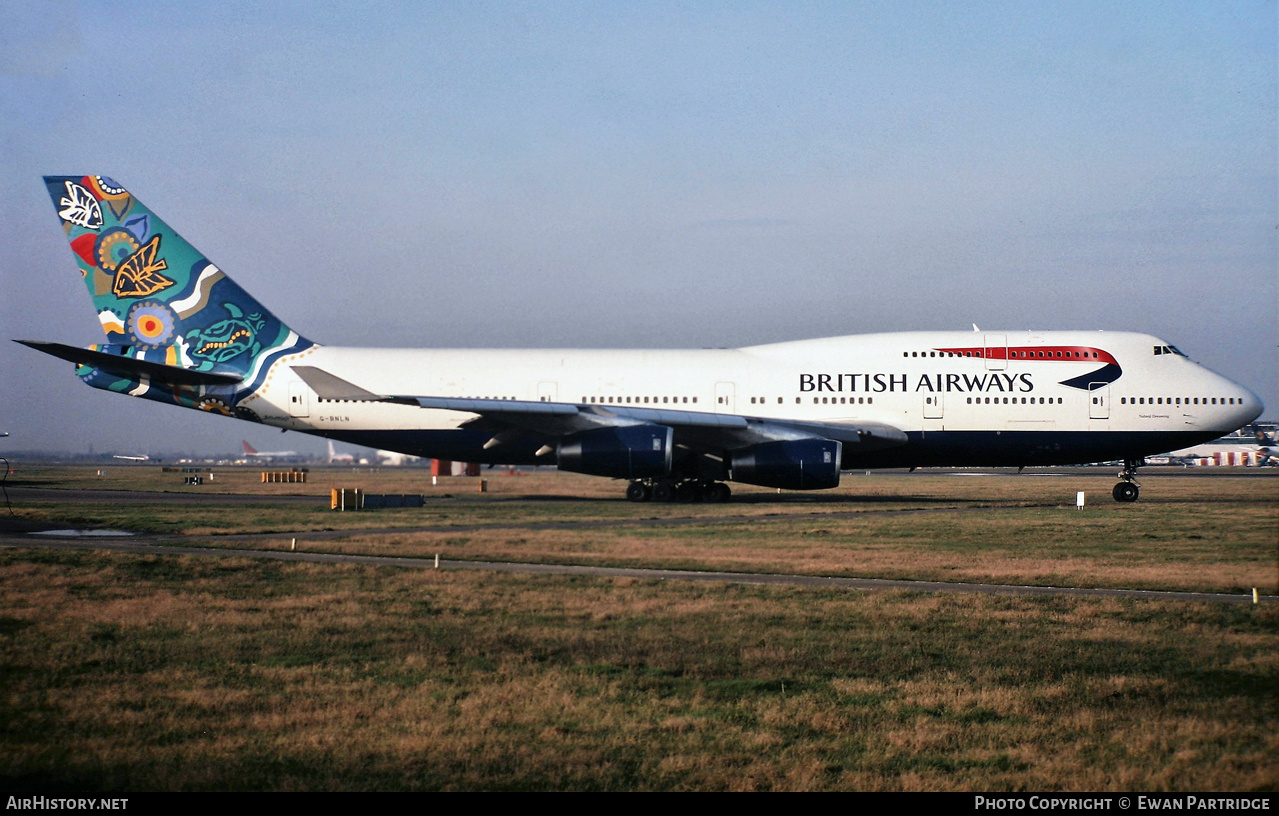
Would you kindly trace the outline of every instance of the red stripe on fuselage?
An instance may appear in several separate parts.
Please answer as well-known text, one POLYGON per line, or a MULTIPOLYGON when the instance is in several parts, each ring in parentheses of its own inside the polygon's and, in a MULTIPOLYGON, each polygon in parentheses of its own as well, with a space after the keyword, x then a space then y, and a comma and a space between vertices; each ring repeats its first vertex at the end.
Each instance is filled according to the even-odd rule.
POLYGON ((1024 361, 1085 362, 1101 362, 1118 365, 1117 360, 1108 352, 1094 347, 1072 346, 1054 346, 1010 347, 998 346, 993 347, 943 348, 935 349, 939 351, 963 356, 993 359, 1008 359, 1024 361))

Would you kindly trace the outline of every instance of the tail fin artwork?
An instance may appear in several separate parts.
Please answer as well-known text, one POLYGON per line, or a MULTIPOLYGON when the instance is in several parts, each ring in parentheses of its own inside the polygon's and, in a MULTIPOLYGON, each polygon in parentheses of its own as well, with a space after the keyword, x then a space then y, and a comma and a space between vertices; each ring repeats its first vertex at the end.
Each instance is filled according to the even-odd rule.
POLYGON ((1254 423, 1252 427, 1258 445, 1257 460, 1258 465, 1267 466, 1276 463, 1276 437, 1279 433, 1272 432, 1268 434, 1254 423))
POLYGON ((236 409, 236 402, 259 387, 274 360, 314 345, 289 328, 119 184, 104 176, 49 176, 44 178, 107 340, 86 350, 50 343, 25 344, 79 364, 78 373, 89 385, 170 403, 256 418, 236 409))

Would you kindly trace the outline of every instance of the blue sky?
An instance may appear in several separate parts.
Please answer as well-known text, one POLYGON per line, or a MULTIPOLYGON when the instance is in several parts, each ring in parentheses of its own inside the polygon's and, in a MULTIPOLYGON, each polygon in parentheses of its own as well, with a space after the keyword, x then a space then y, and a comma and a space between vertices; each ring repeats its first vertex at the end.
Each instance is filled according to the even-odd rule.
MULTIPOLYGON (((5 336, 96 343, 96 324, 39 176, 99 172, 119 180, 290 324, 319 342, 400 346, 732 346, 817 336, 910 329, 1100 329, 1150 331, 1259 393, 1273 418, 1279 405, 1276 3, 653 3, 312 3, 0 2, 0 219, 0 320, 5 336)), ((321 449, 304 438, 145 403, 83 388, 66 367, 6 341, 0 348, 0 425, 11 448, 234 451, 243 437, 263 448, 321 449)))

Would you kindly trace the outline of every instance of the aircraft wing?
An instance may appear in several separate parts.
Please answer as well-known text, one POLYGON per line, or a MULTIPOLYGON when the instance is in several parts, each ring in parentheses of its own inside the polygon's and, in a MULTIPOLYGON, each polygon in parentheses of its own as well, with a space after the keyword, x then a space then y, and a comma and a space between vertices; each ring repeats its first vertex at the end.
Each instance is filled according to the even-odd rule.
POLYGON ((597 429, 649 425, 673 428, 677 444, 700 451, 736 449, 767 442, 826 439, 857 447, 852 452, 878 450, 907 443, 906 433, 888 424, 869 422, 823 422, 797 421, 636 406, 510 400, 374 394, 312 365, 291 367, 321 399, 387 402, 475 414, 464 426, 494 431, 493 444, 499 444, 502 431, 521 430, 556 437, 597 429))

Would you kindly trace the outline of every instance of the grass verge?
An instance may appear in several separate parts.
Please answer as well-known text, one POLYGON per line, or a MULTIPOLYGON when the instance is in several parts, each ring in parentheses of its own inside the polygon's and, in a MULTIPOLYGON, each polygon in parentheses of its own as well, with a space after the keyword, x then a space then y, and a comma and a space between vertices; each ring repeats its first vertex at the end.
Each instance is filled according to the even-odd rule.
POLYGON ((1247 790, 1279 787, 1279 739, 1272 729, 1279 707, 1279 608, 1083 599, 840 591, 430 571, 94 553, 0 550, 0 778, 9 790, 559 790, 1247 790))

